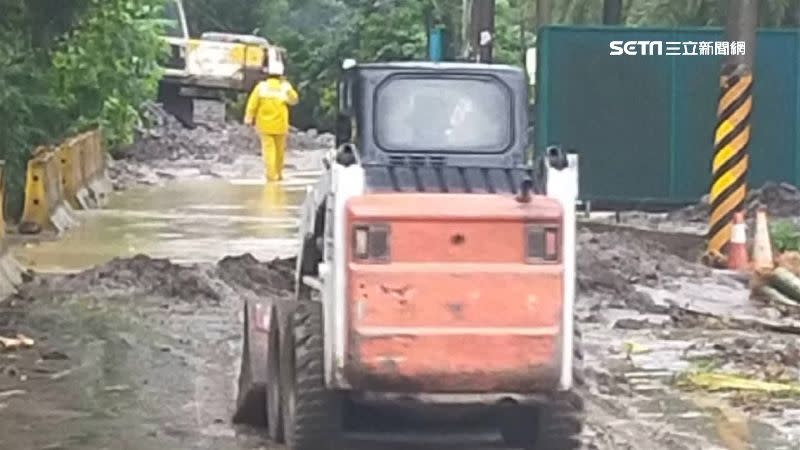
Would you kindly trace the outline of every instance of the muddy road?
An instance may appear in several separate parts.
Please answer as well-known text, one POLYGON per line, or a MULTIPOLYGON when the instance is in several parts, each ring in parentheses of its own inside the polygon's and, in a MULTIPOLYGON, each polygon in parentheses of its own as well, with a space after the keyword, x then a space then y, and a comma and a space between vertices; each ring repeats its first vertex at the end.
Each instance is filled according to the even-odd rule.
MULTIPOLYGON (((304 189, 319 169, 319 148, 330 138, 312 133, 294 137, 287 179, 278 190, 266 190, 255 140, 238 126, 184 132, 167 123, 147 135, 112 171, 118 190, 107 210, 81 214, 82 225, 56 241, 31 242, 15 251, 19 261, 32 268, 18 294, 0 303, 0 336, 26 335, 36 341, 31 348, 0 352, 0 450, 199 449, 236 450, 284 450, 262 439, 260 431, 232 424, 241 341, 243 300, 290 294, 297 210, 304 189)), ((701 242, 693 235, 646 232, 594 225, 579 232, 579 317, 586 347, 588 419, 584 439, 588 450, 796 449, 800 434, 800 402, 796 396, 725 390, 713 392, 685 382, 687 375, 721 370, 753 378, 793 380, 800 378, 800 352, 794 333, 765 330, 758 319, 791 320, 748 301, 746 285, 733 276, 711 271, 693 262, 701 242)), ((350 436, 343 450, 474 450, 502 447, 496 434, 475 430, 424 437, 411 433, 350 436)))

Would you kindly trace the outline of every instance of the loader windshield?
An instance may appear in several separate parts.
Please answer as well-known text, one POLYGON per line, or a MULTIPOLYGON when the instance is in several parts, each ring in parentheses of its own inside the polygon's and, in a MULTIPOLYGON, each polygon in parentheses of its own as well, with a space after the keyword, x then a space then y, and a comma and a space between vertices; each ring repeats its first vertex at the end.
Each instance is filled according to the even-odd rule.
POLYGON ((388 152, 429 152, 488 153, 503 152, 512 142, 512 104, 507 88, 499 81, 492 78, 439 78, 403 77, 389 80, 378 89, 375 108, 375 137, 378 145, 388 152))

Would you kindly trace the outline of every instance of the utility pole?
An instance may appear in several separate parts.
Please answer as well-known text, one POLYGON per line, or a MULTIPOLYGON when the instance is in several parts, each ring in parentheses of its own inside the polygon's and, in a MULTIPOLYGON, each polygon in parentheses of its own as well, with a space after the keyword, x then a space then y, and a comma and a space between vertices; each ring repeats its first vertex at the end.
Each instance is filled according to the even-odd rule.
POLYGON ((622 9, 622 0, 604 0, 603 15, 603 24, 608 25, 618 25, 621 23, 622 9))
POLYGON ((543 26, 549 25, 552 21, 552 5, 551 0, 537 0, 537 7, 536 11, 537 23, 537 30, 543 26))
POLYGON ((472 48, 475 53, 476 62, 485 63, 491 63, 493 60, 493 47, 495 31, 495 0, 473 0, 472 5, 471 30, 471 36, 472 48))
POLYGON ((712 180, 710 192, 711 212, 710 216, 706 262, 713 265, 719 264, 724 258, 731 236, 733 218, 736 213, 743 212, 747 189, 747 179, 749 159, 748 150, 750 135, 750 117, 752 109, 753 66, 756 47, 756 29, 758 21, 758 0, 729 0, 724 48, 729 50, 723 62, 720 77, 721 94, 719 98, 712 165, 712 180))

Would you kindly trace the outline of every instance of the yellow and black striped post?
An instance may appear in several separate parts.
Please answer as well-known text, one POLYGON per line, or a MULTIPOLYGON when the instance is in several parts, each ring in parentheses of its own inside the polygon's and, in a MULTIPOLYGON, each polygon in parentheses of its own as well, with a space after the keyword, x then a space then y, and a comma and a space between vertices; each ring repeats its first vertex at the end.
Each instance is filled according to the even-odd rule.
POLYGON ((752 106, 752 95, 753 77, 747 66, 740 66, 735 70, 729 71, 721 76, 721 88, 717 116, 710 196, 711 209, 709 227, 707 255, 714 262, 724 258, 731 235, 732 221, 735 213, 743 210, 747 189, 746 181, 748 170, 748 146, 750 138, 750 121, 752 106))

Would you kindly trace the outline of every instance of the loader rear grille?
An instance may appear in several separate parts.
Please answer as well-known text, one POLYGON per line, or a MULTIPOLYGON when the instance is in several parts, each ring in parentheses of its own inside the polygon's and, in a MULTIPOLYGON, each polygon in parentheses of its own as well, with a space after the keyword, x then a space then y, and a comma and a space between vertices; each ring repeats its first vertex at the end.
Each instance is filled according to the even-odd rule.
POLYGON ((455 192, 472 193, 504 193, 517 194, 523 179, 527 176, 534 180, 534 194, 544 194, 545 190, 541 182, 527 168, 503 168, 461 167, 447 166, 444 157, 393 156, 389 165, 373 165, 365 166, 365 172, 367 189, 372 192, 420 192, 443 193, 455 192))

